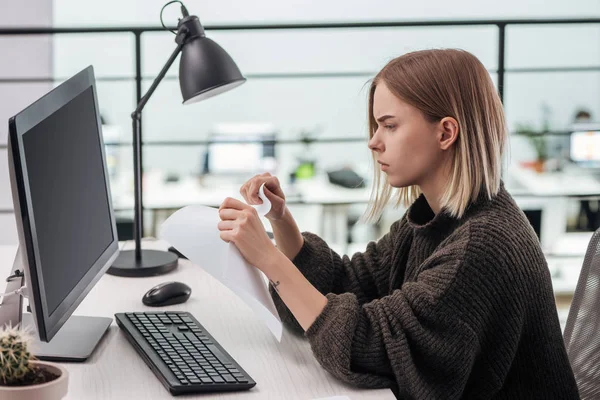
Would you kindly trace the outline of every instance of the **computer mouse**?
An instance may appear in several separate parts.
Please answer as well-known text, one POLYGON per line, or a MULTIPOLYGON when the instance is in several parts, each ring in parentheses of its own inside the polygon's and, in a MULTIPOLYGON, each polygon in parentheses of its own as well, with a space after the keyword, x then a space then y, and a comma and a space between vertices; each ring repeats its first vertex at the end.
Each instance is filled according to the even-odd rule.
POLYGON ((142 299, 143 304, 149 306, 158 307, 182 303, 188 300, 191 294, 191 288, 187 285, 181 282, 164 282, 152 288, 147 292, 145 294, 142 299))

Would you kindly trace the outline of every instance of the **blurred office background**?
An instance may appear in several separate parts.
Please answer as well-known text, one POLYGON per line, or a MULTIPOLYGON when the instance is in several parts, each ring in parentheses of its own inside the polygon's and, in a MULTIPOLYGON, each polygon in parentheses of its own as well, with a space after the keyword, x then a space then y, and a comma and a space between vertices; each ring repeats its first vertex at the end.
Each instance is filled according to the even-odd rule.
MULTIPOLYGON (((469 0, 412 2, 340 0, 313 1, 237 0, 210 2, 186 0, 186 7, 204 23, 208 35, 228 51, 249 81, 240 88, 198 104, 183 107, 177 79, 178 64, 174 64, 143 112, 143 147, 145 235, 156 235, 159 222, 180 206, 193 203, 213 204, 220 193, 236 194, 241 182, 255 174, 266 170, 280 177, 301 228, 323 234, 339 252, 351 253, 363 249, 368 241, 379 238, 405 210, 389 208, 377 224, 356 224, 365 208, 372 171, 366 129, 368 81, 387 61, 406 52, 425 48, 458 47, 474 53, 484 64, 497 85, 499 68, 504 68, 503 98, 511 136, 503 175, 508 187, 529 217, 547 253, 558 299, 572 292, 590 232, 599 226, 600 169, 599 126, 600 118, 600 23, 510 24, 505 27, 504 64, 500 65, 500 29, 495 23, 466 26, 281 28, 273 29, 224 29, 228 26, 411 21, 473 21, 600 18, 600 3, 596 0, 551 0, 488 2, 469 0), (365 188, 344 189, 357 183, 356 177, 365 178, 365 188)), ((125 239, 130 235, 133 193, 131 115, 136 103, 136 40, 132 32, 97 32, 0 35, 0 144, 0 242, 16 243, 6 159, 7 119, 71 75, 91 64, 95 67, 114 205, 119 210, 120 234, 125 239)), ((159 12, 166 0, 143 0, 88 2, 69 0, 29 0, 0 3, 0 28, 53 28, 160 27, 159 12)), ((174 35, 166 30, 141 33, 139 50, 142 94, 146 91, 174 48, 174 35)), ((180 13, 177 4, 164 10, 165 24, 174 26, 180 13)))

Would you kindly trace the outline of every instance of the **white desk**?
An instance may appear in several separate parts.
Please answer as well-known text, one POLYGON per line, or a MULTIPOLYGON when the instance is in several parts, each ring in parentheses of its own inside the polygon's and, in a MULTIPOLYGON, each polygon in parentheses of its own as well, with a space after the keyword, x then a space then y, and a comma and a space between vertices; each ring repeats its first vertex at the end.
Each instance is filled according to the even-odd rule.
MULTIPOLYGON (((257 319, 246 305, 226 288, 198 267, 183 259, 175 272, 158 277, 140 278, 126 278, 104 275, 76 311, 75 315, 85 315, 111 317, 118 312, 159 310, 142 305, 141 298, 145 292, 158 283, 174 280, 186 282, 192 289, 192 296, 186 303, 160 308, 160 310, 178 310, 191 312, 258 384, 249 391, 188 396, 184 398, 213 399, 293 399, 304 400, 337 395, 346 395, 353 399, 395 399, 390 390, 362 390, 345 385, 323 370, 313 356, 308 341, 284 330, 282 342, 278 343, 267 328, 257 319)), ((90 359, 84 363, 64 363, 70 374, 69 393, 66 399, 79 400, 143 399, 147 400, 172 398, 113 322, 108 332, 90 359)), ((16 248, 12 246, 0 246, 0 273, 5 277, 10 270, 16 248)), ((143 247, 166 248, 163 242, 145 243, 143 247)))

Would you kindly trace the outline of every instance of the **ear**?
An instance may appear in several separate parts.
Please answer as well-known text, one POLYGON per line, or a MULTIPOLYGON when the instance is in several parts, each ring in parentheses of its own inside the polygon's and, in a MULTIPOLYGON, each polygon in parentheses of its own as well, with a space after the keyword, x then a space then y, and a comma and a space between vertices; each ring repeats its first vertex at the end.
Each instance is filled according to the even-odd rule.
POLYGON ((452 117, 445 117, 439 122, 440 132, 438 137, 440 149, 445 150, 450 149, 457 139, 459 134, 459 126, 457 121, 452 117))

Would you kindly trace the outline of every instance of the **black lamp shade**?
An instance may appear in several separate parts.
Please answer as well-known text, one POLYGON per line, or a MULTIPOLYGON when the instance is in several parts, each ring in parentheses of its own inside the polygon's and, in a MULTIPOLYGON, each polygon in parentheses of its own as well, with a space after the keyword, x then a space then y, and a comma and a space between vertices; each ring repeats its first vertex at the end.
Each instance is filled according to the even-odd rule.
POLYGON ((204 36, 197 36, 185 44, 182 50, 179 75, 180 86, 183 98, 183 104, 191 104, 230 90, 242 84, 246 81, 235 62, 225 50, 215 42, 204 36))

